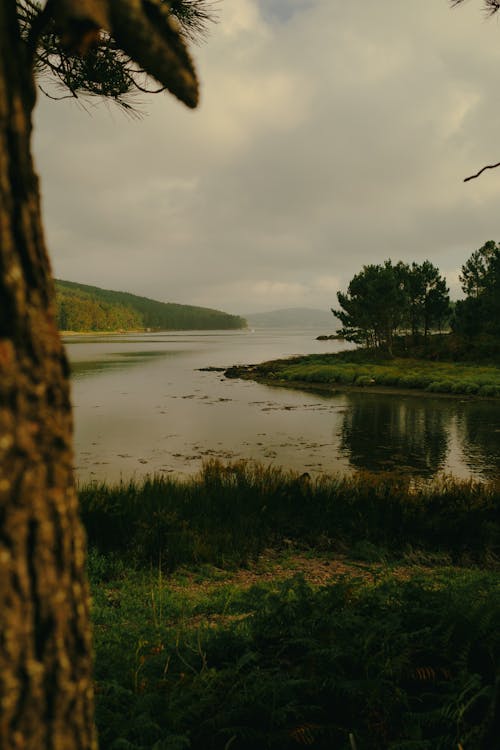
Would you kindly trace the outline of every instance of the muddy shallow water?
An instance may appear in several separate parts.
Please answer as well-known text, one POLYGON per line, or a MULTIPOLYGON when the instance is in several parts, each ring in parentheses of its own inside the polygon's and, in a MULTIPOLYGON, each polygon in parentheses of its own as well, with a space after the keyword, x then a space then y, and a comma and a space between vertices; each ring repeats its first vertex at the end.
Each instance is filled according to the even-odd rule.
POLYGON ((323 331, 268 331, 192 332, 67 337, 66 344, 73 371, 73 400, 75 408, 76 467, 79 480, 126 479, 152 473, 191 474, 199 469, 204 458, 213 457, 228 460, 243 458, 254 459, 312 473, 397 470, 428 479, 441 471, 460 477, 486 478, 500 474, 500 402, 394 394, 342 393, 334 395, 310 393, 268 386, 249 381, 225 379, 221 372, 203 371, 199 368, 258 362, 290 355, 339 350, 343 345, 334 341, 318 342, 314 337, 323 331))

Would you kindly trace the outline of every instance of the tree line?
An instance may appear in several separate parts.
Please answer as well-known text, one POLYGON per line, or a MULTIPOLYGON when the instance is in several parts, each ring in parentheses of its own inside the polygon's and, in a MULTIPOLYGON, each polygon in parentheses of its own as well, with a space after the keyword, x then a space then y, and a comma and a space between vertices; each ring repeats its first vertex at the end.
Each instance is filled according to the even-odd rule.
POLYGON ((338 291, 337 296, 339 307, 331 311, 339 319, 343 326, 339 332, 345 339, 367 347, 392 352, 395 339, 402 335, 409 336, 412 344, 426 343, 431 332, 447 330, 465 339, 480 338, 500 344, 500 245, 491 240, 471 255, 461 269, 460 280, 465 297, 454 304, 450 302, 449 289, 438 268, 428 260, 418 263, 393 262, 389 259, 383 263, 366 265, 350 281, 346 292, 338 291))
POLYGON ((57 318, 59 330, 68 331, 102 331, 144 329, 185 330, 239 329, 246 326, 246 321, 241 317, 208 308, 172 303, 165 303, 128 293, 102 289, 98 287, 58 280, 56 284, 57 318))
POLYGON ((426 339, 433 328, 442 328, 448 320, 450 309, 449 290, 437 267, 427 260, 420 264, 414 262, 410 265, 400 261, 394 264, 390 259, 381 264, 366 265, 351 280, 346 293, 338 291, 337 296, 340 307, 331 311, 341 322, 343 326, 339 333, 346 339, 371 348, 379 348, 392 352, 395 336, 402 332, 410 332, 414 339, 421 335, 426 339))
POLYGON ((500 343, 500 244, 490 240, 473 253, 461 269, 460 280, 465 297, 463 300, 457 301, 453 321, 453 328, 456 333, 467 339, 481 337, 483 341, 491 346, 500 343))

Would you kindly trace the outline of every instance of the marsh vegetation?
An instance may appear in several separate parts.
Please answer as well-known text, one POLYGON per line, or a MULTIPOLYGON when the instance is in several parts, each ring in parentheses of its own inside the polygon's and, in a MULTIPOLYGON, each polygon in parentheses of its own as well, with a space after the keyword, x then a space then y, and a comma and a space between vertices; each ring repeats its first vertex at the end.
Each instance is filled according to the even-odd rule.
POLYGON ((356 350, 351 351, 320 355, 316 354, 266 362, 258 365, 229 368, 226 374, 230 377, 250 377, 267 381, 300 386, 304 384, 368 388, 387 388, 425 391, 429 393, 477 396, 496 398, 500 395, 500 369, 496 364, 456 361, 436 361, 408 356, 402 357, 387 356, 371 351, 356 350))
POLYGON ((291 749, 301 746, 349 749, 349 734, 361 749, 422 750, 462 746, 468 750, 491 750, 496 735, 498 682, 500 595, 497 570, 500 539, 498 484, 447 481, 420 489, 397 477, 321 478, 317 479, 245 463, 227 466, 211 462, 191 481, 156 479, 113 487, 97 485, 80 488, 80 500, 90 542, 89 569, 93 587, 98 721, 102 749, 143 750, 185 748, 291 749))

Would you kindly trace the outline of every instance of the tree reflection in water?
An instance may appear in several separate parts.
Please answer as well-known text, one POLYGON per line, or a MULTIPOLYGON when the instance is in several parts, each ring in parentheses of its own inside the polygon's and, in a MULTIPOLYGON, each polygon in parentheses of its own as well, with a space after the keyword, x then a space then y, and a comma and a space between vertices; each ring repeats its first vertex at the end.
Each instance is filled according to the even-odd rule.
POLYGON ((442 469, 446 460, 451 412, 447 404, 436 399, 431 401, 426 398, 423 404, 418 397, 385 396, 366 394, 350 394, 349 407, 345 412, 341 432, 341 449, 355 468, 372 471, 391 471, 406 472, 429 478, 442 469))
POLYGON ((464 461, 473 472, 480 468, 486 478, 498 478, 500 474, 500 425, 498 411, 497 404, 487 400, 483 401, 470 401, 459 416, 463 434, 464 449, 464 461))

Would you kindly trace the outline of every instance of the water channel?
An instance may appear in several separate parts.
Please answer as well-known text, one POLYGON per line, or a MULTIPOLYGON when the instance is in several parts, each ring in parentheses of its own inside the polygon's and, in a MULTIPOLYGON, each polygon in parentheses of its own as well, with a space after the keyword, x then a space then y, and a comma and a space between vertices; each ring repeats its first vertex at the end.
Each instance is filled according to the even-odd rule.
POLYGON ((251 459, 308 472, 401 471, 426 480, 443 473, 463 478, 487 479, 500 474, 500 405, 498 401, 416 395, 357 393, 318 394, 261 385, 250 381, 228 380, 221 373, 199 369, 253 363, 290 355, 335 351, 342 347, 337 341, 316 341, 317 331, 267 331, 178 332, 68 337, 66 343, 73 374, 73 401, 75 409, 76 470, 79 481, 125 480, 155 473, 185 475, 197 472, 205 458, 218 458, 222 460, 251 459))

